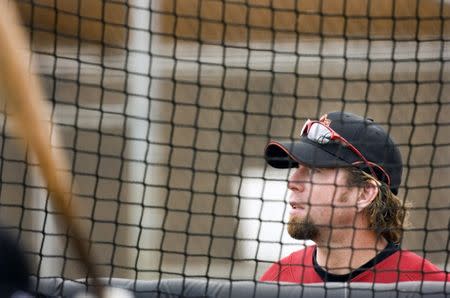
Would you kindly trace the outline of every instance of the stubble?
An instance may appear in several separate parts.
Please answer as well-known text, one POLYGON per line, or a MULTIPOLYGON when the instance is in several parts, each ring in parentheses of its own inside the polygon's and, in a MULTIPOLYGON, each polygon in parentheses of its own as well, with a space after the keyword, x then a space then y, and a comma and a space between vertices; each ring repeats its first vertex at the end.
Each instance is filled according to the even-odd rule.
POLYGON ((317 239, 320 233, 318 228, 316 224, 308 217, 301 219, 297 217, 291 217, 288 223, 287 230, 290 236, 295 239, 300 240, 313 240, 317 239))

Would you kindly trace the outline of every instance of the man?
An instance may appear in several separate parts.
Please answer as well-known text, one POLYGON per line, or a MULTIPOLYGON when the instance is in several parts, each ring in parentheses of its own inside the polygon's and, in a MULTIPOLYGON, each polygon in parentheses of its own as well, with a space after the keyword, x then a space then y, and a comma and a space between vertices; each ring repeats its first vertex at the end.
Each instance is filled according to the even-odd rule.
POLYGON ((272 265, 261 278, 261 281, 273 281, 303 283, 330 282, 369 282, 386 283, 408 281, 441 281, 450 280, 450 276, 428 261, 417 255, 399 247, 403 222, 405 218, 405 210, 397 195, 402 173, 402 160, 398 148, 386 132, 371 120, 347 112, 334 112, 323 116, 317 121, 308 120, 303 128, 298 142, 282 142, 270 141, 265 150, 265 158, 270 165, 276 168, 295 168, 288 182, 288 187, 291 192, 289 203, 291 207, 288 232, 295 239, 313 240, 316 244, 294 253, 272 265))

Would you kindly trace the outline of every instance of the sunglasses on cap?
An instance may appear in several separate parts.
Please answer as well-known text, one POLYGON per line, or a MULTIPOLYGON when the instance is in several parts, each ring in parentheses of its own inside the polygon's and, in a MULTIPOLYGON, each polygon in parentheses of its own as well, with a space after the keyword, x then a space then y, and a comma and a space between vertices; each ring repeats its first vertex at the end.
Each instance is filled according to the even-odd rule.
POLYGON ((326 121, 320 120, 322 121, 312 120, 308 119, 304 125, 301 131, 301 136, 306 136, 309 140, 322 145, 327 144, 331 142, 337 142, 349 149, 357 155, 361 160, 356 162, 352 163, 352 165, 357 165, 363 163, 367 165, 373 177, 378 177, 374 169, 375 168, 382 172, 387 181, 387 184, 390 185, 390 178, 386 171, 380 166, 367 160, 358 149, 331 128, 326 121))

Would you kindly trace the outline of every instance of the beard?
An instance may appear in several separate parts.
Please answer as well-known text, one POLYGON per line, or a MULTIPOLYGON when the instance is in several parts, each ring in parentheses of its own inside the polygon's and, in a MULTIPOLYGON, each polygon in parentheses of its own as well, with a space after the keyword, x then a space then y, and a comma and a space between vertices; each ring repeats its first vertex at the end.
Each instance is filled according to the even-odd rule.
POLYGON ((320 232, 316 224, 308 217, 304 218, 305 219, 300 219, 296 217, 290 217, 288 223, 287 230, 290 236, 295 239, 300 240, 314 240, 318 238, 320 232))

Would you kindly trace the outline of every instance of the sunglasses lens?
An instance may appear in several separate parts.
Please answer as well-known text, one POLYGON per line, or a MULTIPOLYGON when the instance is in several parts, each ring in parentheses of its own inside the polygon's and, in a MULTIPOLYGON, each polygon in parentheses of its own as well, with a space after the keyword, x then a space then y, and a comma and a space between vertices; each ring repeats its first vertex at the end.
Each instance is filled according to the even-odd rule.
POLYGON ((320 144, 326 144, 330 142, 332 136, 331 132, 327 127, 320 123, 313 123, 310 128, 307 135, 308 139, 320 144))

